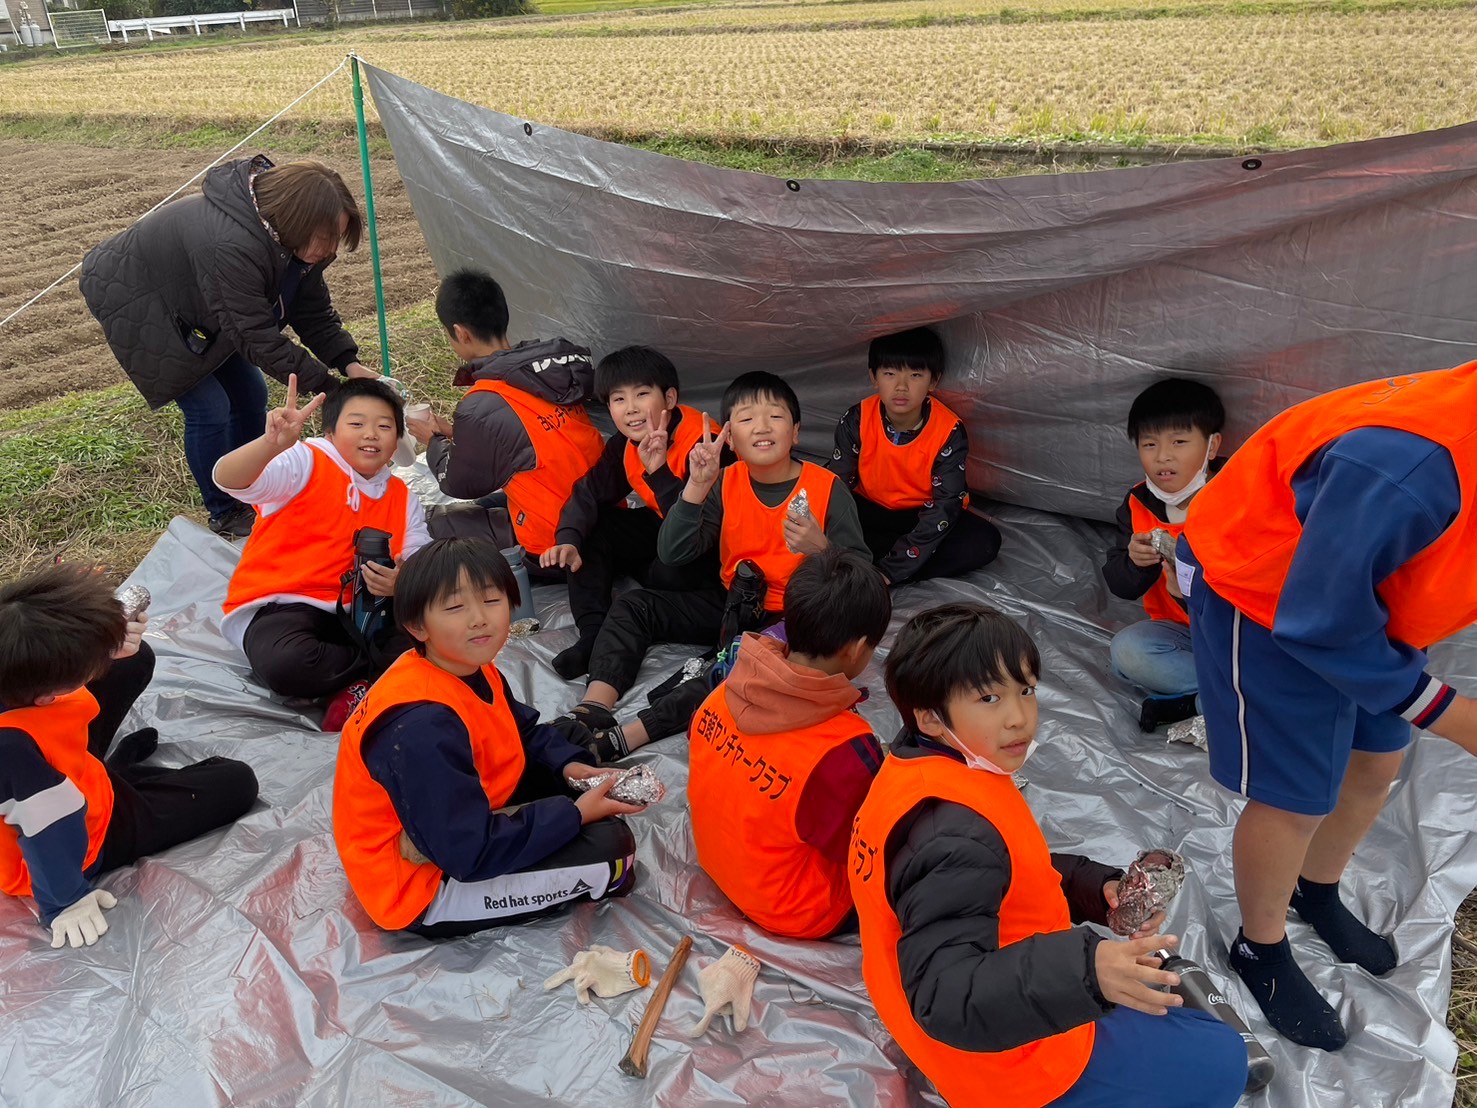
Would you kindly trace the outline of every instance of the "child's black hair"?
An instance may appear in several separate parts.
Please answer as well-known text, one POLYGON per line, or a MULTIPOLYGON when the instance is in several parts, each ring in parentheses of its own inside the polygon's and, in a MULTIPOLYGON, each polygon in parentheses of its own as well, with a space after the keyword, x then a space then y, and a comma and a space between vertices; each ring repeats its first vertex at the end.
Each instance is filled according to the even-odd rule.
POLYGON ((103 674, 126 634, 126 617, 109 584, 89 567, 64 565, 49 567, 0 587, 0 705, 11 709, 32 706, 40 697, 71 692, 103 674))
POLYGON ((997 610, 978 604, 957 603, 928 610, 911 619, 901 630, 890 649, 885 666, 886 687, 907 728, 916 727, 916 711, 933 710, 948 725, 947 703, 959 691, 972 691, 1012 679, 1023 684, 1033 683, 1040 675, 1040 654, 1034 642, 1017 622, 997 610))
POLYGON ((488 343, 505 340, 509 324, 509 310, 502 288, 491 276, 476 270, 464 269, 453 272, 441 281, 436 294, 435 307, 439 321, 449 334, 457 323, 463 326, 478 340, 488 343))
POLYGON ((869 348, 869 371, 874 375, 881 368, 897 368, 926 370, 934 383, 943 377, 945 365, 944 345, 936 332, 929 328, 921 327, 873 339, 869 348))
POLYGON ((1136 445, 1141 436, 1179 430, 1199 430, 1208 437, 1222 431, 1225 421, 1225 411, 1221 400, 1213 388, 1202 383, 1182 378, 1169 378, 1157 382, 1142 391, 1135 399, 1129 413, 1126 430, 1128 439, 1136 445))
POLYGON ((615 351, 602 358, 595 370, 593 391, 600 404, 608 403, 610 394, 618 390, 650 386, 665 394, 667 390, 679 390, 677 369, 665 355, 650 347, 633 345, 615 351))
POLYGON ((814 658, 831 658, 860 638, 875 647, 886 633, 893 607, 885 580, 868 558, 834 545, 806 557, 792 574, 785 588, 783 606, 786 636, 791 649, 814 658))
POLYGON ((382 380, 374 378, 348 378, 327 395, 321 409, 322 426, 325 433, 334 431, 344 408, 350 400, 359 397, 371 397, 385 402, 392 410, 398 436, 403 437, 405 433, 404 403, 399 391, 382 380))
MULTIPOLYGON (((396 621, 403 630, 411 625, 424 626, 426 612, 457 588, 464 572, 474 589, 493 588, 504 594, 511 609, 516 609, 521 597, 518 582, 510 565, 494 544, 482 539, 456 537, 433 541, 406 559, 400 569, 395 585, 394 608, 396 621)), ((416 640, 416 649, 423 654, 424 644, 416 640)))
POLYGON ((802 416, 798 398, 792 387, 781 377, 765 371, 750 371, 739 376, 728 387, 722 397, 720 411, 720 424, 728 421, 735 406, 763 399, 770 399, 787 407, 794 422, 798 424, 802 416))

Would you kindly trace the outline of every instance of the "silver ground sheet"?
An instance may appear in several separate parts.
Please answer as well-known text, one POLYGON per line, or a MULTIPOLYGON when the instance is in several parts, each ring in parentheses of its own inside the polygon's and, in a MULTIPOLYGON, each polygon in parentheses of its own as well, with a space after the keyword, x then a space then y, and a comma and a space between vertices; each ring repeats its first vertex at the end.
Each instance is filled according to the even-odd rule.
MULTIPOLYGON (((640 753, 669 787, 665 800, 631 822, 639 841, 640 884, 630 897, 463 939, 436 942, 377 930, 350 893, 330 835, 330 794, 337 739, 264 693, 219 635, 220 604, 237 551, 202 528, 177 519, 132 578, 154 593, 149 639, 158 656, 157 677, 124 729, 152 722, 161 730, 160 762, 177 765, 216 753, 249 761, 261 779, 262 802, 238 825, 101 879, 120 898, 107 935, 91 949, 53 951, 25 901, 0 900, 0 1101, 7 1105, 535 1105, 898 1105, 937 1102, 876 1020, 862 985, 856 942, 791 942, 770 937, 742 919, 696 866, 686 807, 686 740, 671 738, 640 753), (568 989, 545 993, 540 983, 590 944, 649 951, 655 979, 681 937, 691 934, 696 946, 658 1029, 645 1082, 617 1072, 650 990, 579 1006, 568 989), (717 1025, 697 1042, 685 1036, 701 1014, 695 971, 738 942, 763 960, 750 1028, 739 1036, 717 1025)), ((1477 880, 1473 809, 1477 764, 1445 741, 1423 736, 1345 882, 1345 895, 1376 929, 1393 930, 1403 964, 1383 981, 1338 964, 1305 925, 1289 924, 1302 963, 1338 1006, 1352 1039, 1338 1055, 1296 1048, 1274 1037, 1225 969, 1224 942, 1237 927, 1228 855, 1238 800, 1208 779, 1203 752, 1137 732, 1133 696, 1106 672, 1109 629, 1138 617, 1135 606, 1107 598, 1097 568, 1107 536, 1101 526, 1018 508, 1000 508, 1004 553, 986 573, 898 590, 894 628, 912 613, 949 599, 985 600, 1022 619, 1043 649, 1040 747, 1024 771, 1026 793, 1053 846, 1124 865, 1144 846, 1168 846, 1185 854, 1189 874, 1169 922, 1261 1033, 1279 1068, 1274 1086, 1256 1102, 1274 1106, 1437 1106, 1451 1103, 1456 1046, 1446 1027, 1452 913, 1477 880)), ((561 589, 536 590, 545 632, 507 647, 498 662, 517 693, 550 716, 572 705, 579 688, 556 677, 548 661, 574 637, 561 589)), ((1469 638, 1436 649, 1433 670, 1477 692, 1477 644, 1469 638)), ((654 652, 626 703, 632 709, 689 654, 673 647, 654 652)), ((885 739, 897 728, 875 663, 862 679, 874 692, 863 711, 885 739)))

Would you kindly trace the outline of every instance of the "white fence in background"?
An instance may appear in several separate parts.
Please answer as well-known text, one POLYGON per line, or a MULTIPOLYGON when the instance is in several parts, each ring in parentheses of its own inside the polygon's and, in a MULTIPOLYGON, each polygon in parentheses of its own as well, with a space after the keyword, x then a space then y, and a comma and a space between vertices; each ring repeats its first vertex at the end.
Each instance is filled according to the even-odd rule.
POLYGON ((226 26, 238 26, 244 31, 250 23, 279 22, 285 27, 299 22, 295 7, 264 10, 214 13, 195 15, 108 20, 107 30, 120 33, 125 43, 129 42, 129 33, 145 33, 150 41, 157 34, 172 34, 177 30, 192 29, 195 35, 202 34, 202 28, 226 26))

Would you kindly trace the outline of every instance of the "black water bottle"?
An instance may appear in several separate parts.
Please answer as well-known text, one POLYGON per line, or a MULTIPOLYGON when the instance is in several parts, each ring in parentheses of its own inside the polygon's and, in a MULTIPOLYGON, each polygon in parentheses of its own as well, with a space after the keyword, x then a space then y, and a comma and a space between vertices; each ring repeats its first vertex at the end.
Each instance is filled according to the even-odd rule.
POLYGON ((1266 1050, 1245 1024, 1206 971, 1196 963, 1166 950, 1159 950, 1156 955, 1163 959, 1162 969, 1180 975, 1180 984, 1171 990, 1181 996, 1185 1006, 1210 1013, 1237 1032, 1245 1043, 1248 1056, 1248 1073, 1244 1094, 1253 1094, 1261 1091, 1272 1081, 1276 1066, 1266 1050))
POLYGON ((355 576, 351 613, 351 619, 362 635, 368 636, 373 632, 376 619, 389 605, 391 598, 375 596, 364 586, 363 565, 370 562, 388 568, 393 568, 395 564, 391 551, 391 533, 374 528, 361 528, 354 533, 355 576))

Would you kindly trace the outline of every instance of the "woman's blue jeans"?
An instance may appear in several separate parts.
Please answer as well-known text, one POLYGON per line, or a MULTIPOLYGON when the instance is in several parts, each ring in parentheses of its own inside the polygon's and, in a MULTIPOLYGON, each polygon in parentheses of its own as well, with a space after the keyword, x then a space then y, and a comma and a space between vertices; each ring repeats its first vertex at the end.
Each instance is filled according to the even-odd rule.
POLYGON ((236 508, 239 502, 219 489, 212 479, 213 467, 222 456, 263 434, 267 406, 267 388, 262 372, 236 352, 213 373, 175 399, 184 417, 184 445, 188 466, 201 492, 206 509, 212 518, 220 517, 236 508))

